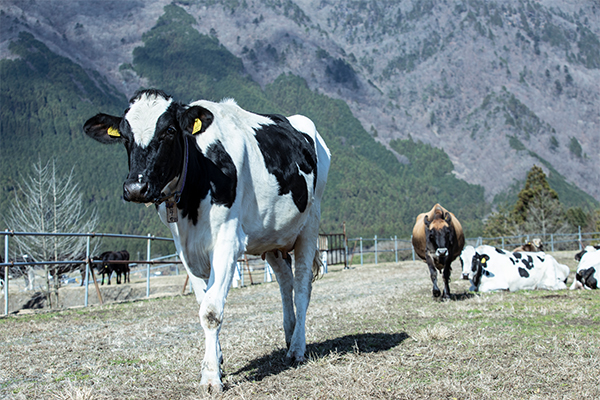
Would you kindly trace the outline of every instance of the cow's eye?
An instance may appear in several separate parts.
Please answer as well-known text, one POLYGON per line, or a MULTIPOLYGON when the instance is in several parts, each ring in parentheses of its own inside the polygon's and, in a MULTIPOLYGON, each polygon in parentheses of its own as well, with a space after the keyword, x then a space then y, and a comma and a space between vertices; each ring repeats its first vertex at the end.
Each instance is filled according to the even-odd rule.
POLYGON ((175 135, 177 131, 176 131, 175 127, 171 126, 169 126, 166 131, 167 134, 170 135, 175 135))

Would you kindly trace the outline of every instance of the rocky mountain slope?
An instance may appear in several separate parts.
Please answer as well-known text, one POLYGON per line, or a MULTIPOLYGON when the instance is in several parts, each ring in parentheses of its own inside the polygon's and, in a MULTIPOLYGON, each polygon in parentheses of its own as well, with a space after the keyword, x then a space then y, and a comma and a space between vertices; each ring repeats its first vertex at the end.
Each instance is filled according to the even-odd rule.
MULTIPOLYGON (((242 58, 247 74, 264 86, 286 71, 305 78, 311 88, 324 94, 345 100, 367 131, 386 145, 393 139, 409 137, 444 149, 453 163, 455 176, 484 187, 488 201, 524 179, 532 164, 539 164, 549 173, 557 172, 600 201, 600 7, 596 1, 513 0, 499 2, 469 1, 244 0, 183 0, 175 2, 197 19, 197 30, 216 37, 233 54, 242 58)), ((133 49, 142 43, 142 37, 155 23, 170 0, 145 1, 32 1, 2 0, 0 16, 0 58, 12 57, 7 44, 22 30, 30 32, 53 51, 107 77, 114 86, 128 95, 145 83, 127 66, 133 60, 133 49)), ((400 163, 408 160, 397 153, 400 163)))

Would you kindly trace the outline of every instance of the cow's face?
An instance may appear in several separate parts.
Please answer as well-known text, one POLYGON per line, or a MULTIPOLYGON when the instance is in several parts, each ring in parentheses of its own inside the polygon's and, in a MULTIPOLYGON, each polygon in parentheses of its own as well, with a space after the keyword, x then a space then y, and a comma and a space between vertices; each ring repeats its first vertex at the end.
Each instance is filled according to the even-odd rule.
POLYGON ((490 259, 490 255, 476 253, 472 258, 471 270, 472 276, 473 285, 477 291, 481 283, 482 275, 490 275, 486 269, 487 264, 490 259))
POLYGON ((437 218, 430 222, 426 214, 424 218, 426 236, 427 254, 434 262, 438 266, 442 267, 446 264, 447 260, 451 258, 451 253, 456 237, 451 222, 451 217, 448 213, 445 219, 437 218))
POLYGON ((184 146, 184 135, 202 133, 212 122, 213 116, 209 111, 201 107, 187 107, 173 101, 171 97, 159 90, 146 90, 137 93, 130 101, 130 105, 122 117, 99 114, 87 121, 83 128, 87 135, 103 143, 120 142, 124 144, 128 153, 129 173, 123 185, 123 198, 127 201, 144 203, 156 202, 164 196, 177 190, 178 180, 183 171, 185 155, 184 146))

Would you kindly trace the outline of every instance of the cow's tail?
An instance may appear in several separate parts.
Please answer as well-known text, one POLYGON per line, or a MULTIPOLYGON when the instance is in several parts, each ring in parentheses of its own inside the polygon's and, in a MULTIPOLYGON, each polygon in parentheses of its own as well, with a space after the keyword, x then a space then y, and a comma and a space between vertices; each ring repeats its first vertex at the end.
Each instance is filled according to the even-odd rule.
POLYGON ((323 263, 321 257, 320 251, 318 249, 315 251, 315 255, 313 260, 312 269, 312 273, 313 277, 312 281, 314 282, 318 278, 323 267, 323 263))

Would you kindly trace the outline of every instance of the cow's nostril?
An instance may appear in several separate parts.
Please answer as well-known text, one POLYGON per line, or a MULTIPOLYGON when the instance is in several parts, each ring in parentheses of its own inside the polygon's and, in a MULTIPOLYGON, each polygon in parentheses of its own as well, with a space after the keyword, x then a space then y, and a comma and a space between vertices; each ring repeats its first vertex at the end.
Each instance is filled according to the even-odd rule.
POLYGON ((149 189, 148 182, 143 183, 137 182, 130 182, 124 184, 123 188, 124 194, 124 199, 128 201, 144 201, 146 198, 149 189))

